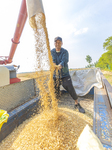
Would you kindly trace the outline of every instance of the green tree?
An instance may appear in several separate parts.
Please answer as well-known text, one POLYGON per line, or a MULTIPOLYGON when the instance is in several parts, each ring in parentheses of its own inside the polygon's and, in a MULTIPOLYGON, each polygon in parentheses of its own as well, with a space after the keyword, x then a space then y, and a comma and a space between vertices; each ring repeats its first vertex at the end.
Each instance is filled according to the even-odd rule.
POLYGON ((94 67, 94 64, 90 64, 86 66, 84 67, 86 68, 90 68, 94 67))
POLYGON ((103 44, 103 48, 107 50, 108 51, 112 51, 112 36, 111 36, 107 38, 103 44))
POLYGON ((103 54, 102 55, 98 61, 98 64, 97 62, 96 67, 100 67, 102 69, 107 69, 112 70, 112 51, 109 51, 103 54))
POLYGON ((92 61, 92 60, 91 56, 87 55, 86 58, 86 60, 89 64, 90 66, 90 64, 92 61))
POLYGON ((98 63, 98 61, 97 61, 95 62, 94 63, 95 68, 96 67, 98 63))
POLYGON ((95 67, 98 67, 102 69, 106 69, 107 71, 107 69, 112 70, 112 36, 111 36, 107 38, 103 44, 103 47, 107 52, 103 54, 102 55, 98 61, 97 63, 96 61, 95 67))
POLYGON ((87 59, 85 60, 89 63, 86 67, 85 65, 85 68, 90 68, 94 67, 94 64, 90 63, 92 62, 92 60, 91 56, 87 55, 85 59, 87 59))

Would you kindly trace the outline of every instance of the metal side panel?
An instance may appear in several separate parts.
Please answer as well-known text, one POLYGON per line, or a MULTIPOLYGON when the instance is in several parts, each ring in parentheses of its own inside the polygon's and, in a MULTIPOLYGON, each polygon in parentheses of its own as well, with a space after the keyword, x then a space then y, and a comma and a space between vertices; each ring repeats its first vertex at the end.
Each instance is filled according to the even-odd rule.
POLYGON ((0 109, 2 109, 8 111, 8 112, 13 109, 17 107, 17 106, 22 104, 32 98, 36 95, 35 90, 34 83, 34 79, 29 79, 31 80, 28 80, 12 84, 5 86, 0 87, 0 109))
POLYGON ((39 103, 39 99, 37 98, 35 98, 31 100, 22 105, 17 108, 16 108, 12 111, 9 113, 9 117, 7 123, 5 123, 1 129, 0 136, 0 142, 7 136, 18 126, 24 121, 29 118, 35 113, 39 113, 38 112, 40 108, 38 107, 40 107, 39 103))
POLYGON ((106 91, 109 98, 109 101, 112 109, 112 87, 108 81, 107 80, 101 72, 101 74, 102 80, 104 84, 104 87, 106 91))
POLYGON ((99 89, 96 87, 95 86, 94 97, 94 112, 93 129, 94 132, 100 140, 104 147, 108 149, 112 149, 112 111, 110 105, 105 89, 99 89))

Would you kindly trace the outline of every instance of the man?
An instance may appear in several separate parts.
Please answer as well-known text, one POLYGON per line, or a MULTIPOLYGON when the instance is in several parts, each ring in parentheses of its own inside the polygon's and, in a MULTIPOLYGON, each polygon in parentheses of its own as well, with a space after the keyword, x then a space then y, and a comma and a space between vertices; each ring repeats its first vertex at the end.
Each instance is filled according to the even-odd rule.
POLYGON ((75 102, 74 108, 79 110, 79 112, 84 113, 85 113, 85 111, 78 102, 78 97, 72 84, 71 78, 69 74, 68 63, 69 59, 69 55, 67 50, 63 48, 62 47, 62 38, 60 37, 56 37, 54 40, 54 42, 55 48, 51 50, 51 54, 53 59, 53 62, 56 67, 57 69, 58 67, 58 74, 56 70, 55 70, 53 78, 54 79, 55 89, 56 94, 59 95, 60 89, 60 87, 61 83, 62 85, 68 92, 74 100, 75 102))

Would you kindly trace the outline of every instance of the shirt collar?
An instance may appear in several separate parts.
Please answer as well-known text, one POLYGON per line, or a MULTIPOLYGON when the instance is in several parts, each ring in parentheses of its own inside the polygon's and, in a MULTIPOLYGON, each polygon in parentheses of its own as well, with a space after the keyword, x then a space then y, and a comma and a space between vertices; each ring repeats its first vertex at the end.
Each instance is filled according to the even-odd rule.
POLYGON ((55 51, 56 52, 58 53, 61 52, 62 48, 61 49, 59 52, 56 51, 56 48, 55 51))

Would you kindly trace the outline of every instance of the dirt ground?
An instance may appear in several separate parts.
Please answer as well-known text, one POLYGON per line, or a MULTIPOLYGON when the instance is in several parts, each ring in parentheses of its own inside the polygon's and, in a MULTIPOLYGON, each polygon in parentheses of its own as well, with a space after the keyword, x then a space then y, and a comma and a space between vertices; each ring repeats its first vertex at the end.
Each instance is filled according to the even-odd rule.
POLYGON ((32 73, 20 73, 22 74, 17 74, 17 76, 20 80, 21 78, 21 81, 23 81, 27 80, 31 78, 30 75, 31 77, 32 73))
POLYGON ((107 71, 103 70, 105 71, 102 70, 102 72, 105 76, 105 74, 112 75, 112 72, 111 71, 107 71))
MULTIPOLYGON (((78 100, 83 108, 85 109, 85 115, 86 115, 93 119, 94 105, 94 96, 92 95, 87 94, 87 95, 80 97, 78 97, 78 100)), ((71 96, 67 93, 63 93, 61 96, 61 97, 58 103, 59 103, 59 107, 64 107, 74 110, 74 101, 71 96)))

